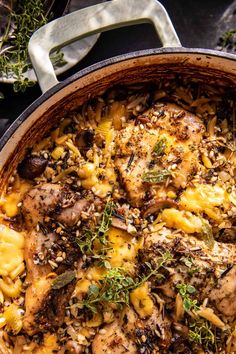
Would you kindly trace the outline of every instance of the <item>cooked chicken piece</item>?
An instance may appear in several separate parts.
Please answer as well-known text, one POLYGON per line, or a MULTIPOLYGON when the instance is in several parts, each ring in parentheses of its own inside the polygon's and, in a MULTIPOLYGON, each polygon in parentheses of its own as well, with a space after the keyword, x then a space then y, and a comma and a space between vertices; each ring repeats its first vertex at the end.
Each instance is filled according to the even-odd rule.
POLYGON ((82 211, 86 209, 90 203, 85 199, 80 199, 82 200, 76 201, 74 205, 61 210, 61 212, 55 217, 57 221, 70 227, 76 224, 78 221, 80 217, 82 211))
POLYGON ((227 243, 227 244, 214 241, 212 248, 209 248, 207 242, 201 239, 201 234, 198 238, 189 234, 188 235, 178 232, 173 233, 173 231, 164 227, 145 236, 144 246, 141 252, 144 256, 150 254, 150 259, 153 257, 155 252, 160 256, 164 249, 177 252, 184 255, 188 253, 193 257, 197 267, 201 269, 213 269, 215 275, 218 279, 223 271, 227 269, 229 264, 236 264, 236 245, 227 243))
POLYGON ((95 337, 92 344, 92 352, 95 354, 111 354, 109 353, 118 354, 134 354, 138 353, 137 348, 135 344, 125 333, 122 329, 118 320, 115 320, 114 322, 104 327, 104 333, 98 332, 95 337))
POLYGON ((236 314, 236 266, 233 266, 233 268, 220 278, 215 289, 213 289, 210 295, 210 299, 214 301, 218 310, 226 316, 235 316, 236 314))
POLYGON ((75 284, 71 283, 63 289, 57 290, 53 290, 51 289, 54 278, 52 277, 48 277, 48 274, 52 272, 52 270, 49 264, 37 264, 36 258, 40 253, 43 254, 44 248, 50 247, 55 240, 55 235, 53 234, 44 235, 40 232, 32 231, 26 235, 25 250, 25 256, 27 271, 27 276, 26 281, 29 285, 26 291, 25 298, 25 313, 23 323, 25 331, 30 335, 42 331, 46 328, 50 328, 54 326, 58 326, 62 324, 64 319, 65 308, 74 289, 75 284))
POLYGON ((144 130, 142 125, 135 126, 133 122, 128 124, 125 128, 119 131, 115 140, 116 152, 115 165, 119 173, 128 195, 130 203, 134 206, 141 207, 147 193, 151 190, 155 193, 160 183, 152 183, 151 186, 143 180, 144 173, 151 171, 166 171, 170 165, 174 164, 177 166, 171 174, 172 185, 177 188, 181 188, 185 187, 188 181, 198 168, 199 162, 198 150, 197 148, 201 140, 204 129, 201 119, 173 104, 167 104, 163 105, 155 105, 145 113, 145 116, 152 118, 154 117, 156 122, 152 124, 152 129, 146 126, 144 130), (154 154, 154 148, 160 140, 165 141, 165 146, 158 157, 154 154))
POLYGON ((140 342, 140 337, 145 336, 149 345, 152 350, 157 349, 157 343, 159 348, 166 349, 170 346, 172 336, 171 329, 171 323, 167 315, 163 316, 163 311, 159 311, 155 305, 153 313, 148 319, 143 320, 136 314, 132 308, 125 308, 122 315, 122 327, 125 332, 129 337, 133 339, 134 343, 136 343, 141 351, 142 353, 142 346, 145 347, 145 343, 140 342))
MULTIPOLYGON (((39 258, 52 247, 55 242, 66 252, 66 262, 62 263, 55 271, 60 274, 69 269, 80 256, 78 249, 68 237, 64 245, 62 240, 55 235, 57 234, 30 230, 26 236, 25 257, 27 269, 27 282, 29 286, 26 291, 25 302, 25 314, 23 324, 25 331, 30 335, 44 330, 50 328, 59 326, 64 322, 65 309, 76 284, 72 282, 61 289, 57 290, 52 289, 54 278, 47 275, 53 271, 51 267, 44 258, 39 258)), ((77 222, 82 211, 89 203, 84 199, 77 201, 71 191, 60 186, 61 185, 46 184, 32 189, 26 196, 23 202, 23 214, 31 227, 40 221, 47 214, 55 213, 55 210, 59 210, 55 217, 59 221, 70 226, 77 222), (64 207, 57 209, 60 202, 64 207)))
POLYGON ((162 256, 168 249, 170 253, 174 252, 177 259, 168 266, 169 276, 165 277, 165 283, 161 286, 157 287, 167 297, 173 297, 173 291, 176 291, 176 283, 184 283, 192 285, 198 289, 196 297, 200 305, 205 298, 209 298, 219 311, 226 316, 234 316, 236 313, 236 266, 222 276, 228 268, 229 264, 236 264, 236 244, 226 244, 215 241, 211 250, 204 241, 192 236, 179 233, 173 233, 171 230, 164 227, 156 232, 152 232, 145 237, 143 249, 139 251, 139 263, 151 262, 153 267, 158 266, 162 256), (212 291, 212 284, 218 284, 212 291))
POLYGON ((56 184, 52 184, 48 183, 33 188, 27 193, 23 201, 22 211, 25 219, 29 227, 34 227, 38 222, 42 222, 44 217, 47 215, 49 215, 60 222, 65 224, 68 226, 73 226, 79 219, 82 211, 90 204, 86 199, 77 200, 77 196, 67 187, 56 184))
POLYGON ((75 281, 74 281, 60 289, 56 290, 52 289, 53 279, 41 278, 38 282, 34 282, 32 286, 27 290, 25 300, 25 304, 26 310, 25 315, 23 321, 23 327, 28 335, 32 335, 36 333, 41 332, 55 328, 57 328, 63 324, 65 315, 65 311, 74 289, 75 285, 75 281))

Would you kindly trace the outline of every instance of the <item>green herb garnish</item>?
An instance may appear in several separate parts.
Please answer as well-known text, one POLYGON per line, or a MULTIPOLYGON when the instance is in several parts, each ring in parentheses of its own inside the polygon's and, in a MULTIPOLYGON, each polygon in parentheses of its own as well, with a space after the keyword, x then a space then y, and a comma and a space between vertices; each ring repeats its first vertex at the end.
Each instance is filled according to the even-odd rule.
MULTIPOLYGON (((20 0, 17 5, 16 12, 12 11, 8 18, 8 24, 6 27, 5 32, 0 42, 0 75, 4 77, 11 76, 15 81, 13 85, 14 92, 20 91, 24 92, 26 88, 32 86, 35 82, 31 81, 23 76, 25 72, 32 67, 28 55, 28 43, 31 36, 38 28, 48 23, 52 16, 46 17, 43 6, 43 0, 20 0), (14 30, 11 34, 11 30, 14 25, 14 30)), ((66 63, 63 59, 63 54, 57 51, 57 54, 53 54, 51 58, 55 58, 56 63, 66 63)))
POLYGON ((223 50, 236 50, 236 29, 232 29, 232 30, 224 32, 219 39, 218 44, 221 48, 223 50))
POLYGON ((109 229, 111 225, 112 221, 112 216, 114 209, 114 203, 110 202, 107 202, 107 203, 102 214, 101 221, 99 225, 97 226, 95 230, 91 230, 85 229, 81 238, 76 238, 76 242, 80 249, 83 254, 91 255, 95 258, 100 258, 98 253, 97 255, 93 249, 93 244, 95 240, 95 239, 99 240, 102 246, 103 246, 100 253, 101 256, 104 256, 104 252, 108 250, 107 243, 108 245, 108 239, 107 241, 106 233, 109 229))
POLYGON ((171 177, 171 172, 168 170, 157 170, 159 171, 151 170, 153 171, 149 171, 143 174, 142 178, 144 182, 152 184, 161 183, 165 181, 170 175, 171 177))
POLYGON ((188 269, 188 273, 191 275, 192 275, 200 270, 199 269, 196 265, 195 267, 195 264, 194 259, 191 257, 181 257, 181 259, 180 259, 185 265, 188 269))
POLYGON ((113 268, 108 271, 103 278, 99 282, 101 286, 94 285, 94 284, 90 286, 87 298, 83 303, 84 307, 90 310, 91 312, 96 313, 97 311, 97 304, 106 302, 109 303, 113 303, 120 307, 126 304, 129 305, 129 292, 137 286, 134 280, 128 275, 124 269, 120 268, 113 268))
POLYGON ((166 137, 164 137, 160 139, 155 145, 153 149, 153 151, 157 156, 161 155, 164 151, 166 147, 167 140, 166 137))
POLYGON ((215 346, 216 345, 216 341, 215 336, 212 330, 212 326, 210 322, 206 320, 202 319, 199 319, 194 322, 189 323, 189 330, 188 335, 190 340, 198 344, 202 345, 206 349, 210 349, 213 345, 215 346))
POLYGON ((214 238, 212 230, 212 228, 208 222, 203 218, 201 218, 202 224, 202 233, 201 235, 203 240, 210 250, 211 249, 212 249, 214 245, 214 238))
POLYGON ((99 285, 95 285, 93 284, 89 287, 89 291, 87 297, 83 302, 83 306, 95 314, 98 310, 98 306, 105 303, 112 303, 116 304, 120 309, 125 305, 129 305, 129 293, 133 290, 141 285, 148 280, 151 276, 163 277, 163 275, 159 273, 160 268, 168 264, 173 258, 169 251, 168 251, 160 255, 159 263, 154 270, 149 262, 144 262, 147 269, 147 274, 133 279, 126 270, 120 267, 113 268, 109 270, 99 282, 99 285))
POLYGON ((199 306, 197 306, 197 300, 192 299, 190 296, 196 293, 196 290, 194 286, 188 284, 180 283, 182 284, 177 284, 176 287, 183 300, 183 304, 184 308, 186 311, 195 310, 195 311, 199 310, 199 306))
POLYGON ((63 287, 64 287, 70 283, 75 279, 75 275, 76 276, 74 271, 67 271, 57 276, 54 280, 52 284, 52 289, 57 290, 62 288, 63 287))

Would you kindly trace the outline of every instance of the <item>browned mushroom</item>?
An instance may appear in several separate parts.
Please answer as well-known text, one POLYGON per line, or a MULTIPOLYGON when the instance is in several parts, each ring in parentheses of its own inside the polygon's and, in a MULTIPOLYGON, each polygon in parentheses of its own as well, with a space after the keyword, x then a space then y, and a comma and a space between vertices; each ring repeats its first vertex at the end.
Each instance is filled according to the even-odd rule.
POLYGON ((95 133, 94 130, 90 129, 84 129, 86 130, 82 130, 77 136, 76 139, 76 143, 81 152, 81 153, 85 153, 93 146, 95 133))
POLYGON ((160 210, 166 208, 173 208, 171 207, 177 208, 178 206, 177 202, 172 199, 168 198, 157 198, 159 199, 154 199, 148 202, 145 207, 144 210, 143 216, 146 217, 147 217, 158 212, 160 210))
POLYGON ((21 177, 25 179, 31 180, 39 176, 43 173, 46 168, 48 162, 47 159, 43 158, 44 157, 31 156, 27 156, 18 166, 18 172, 20 176, 21 177))
POLYGON ((125 230, 127 230, 127 226, 123 220, 117 217, 112 217, 112 226, 119 229, 127 231, 125 230))

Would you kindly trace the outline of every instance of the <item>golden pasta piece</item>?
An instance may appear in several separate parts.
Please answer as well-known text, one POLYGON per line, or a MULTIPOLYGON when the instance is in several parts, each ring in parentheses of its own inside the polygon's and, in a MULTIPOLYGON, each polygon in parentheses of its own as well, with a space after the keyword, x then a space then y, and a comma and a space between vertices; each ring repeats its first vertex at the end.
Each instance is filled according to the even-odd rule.
POLYGON ((53 159, 57 160, 61 158, 64 153, 64 148, 60 146, 56 147, 52 152, 51 155, 53 158, 53 159))
POLYGON ((15 334, 19 333, 22 328, 22 318, 21 311, 18 306, 13 303, 5 310, 3 315, 6 320, 6 324, 8 328, 12 330, 14 334, 15 334))
POLYGON ((90 328, 95 327, 99 327, 103 322, 103 318, 102 314, 98 313, 97 313, 95 314, 94 314, 92 318, 88 321, 86 321, 86 326, 90 328))
POLYGON ((14 282, 10 281, 8 283, 6 282, 2 279, 0 279, 0 288, 4 294, 5 295, 11 298, 15 298, 19 296, 21 292, 22 288, 22 283, 20 279, 18 279, 14 282))
POLYGON ((23 252, 24 242, 24 237, 23 233, 17 232, 4 225, 0 225, 0 275, 5 276, 9 275, 13 271, 23 262, 24 258, 23 252))
POLYGON ((79 149, 71 142, 68 141, 65 143, 67 147, 71 150, 76 157, 80 157, 81 155, 79 149))
POLYGON ((140 318, 145 318, 151 316, 154 310, 154 304, 149 292, 148 283, 146 282, 137 288, 133 290, 130 294, 130 300, 136 311, 139 314, 140 318))

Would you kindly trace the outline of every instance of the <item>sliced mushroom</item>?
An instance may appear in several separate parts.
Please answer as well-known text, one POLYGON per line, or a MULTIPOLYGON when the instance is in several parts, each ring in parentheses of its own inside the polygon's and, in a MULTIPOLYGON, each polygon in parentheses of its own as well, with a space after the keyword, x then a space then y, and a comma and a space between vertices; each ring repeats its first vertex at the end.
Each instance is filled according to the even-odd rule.
POLYGON ((166 208, 177 208, 178 206, 177 202, 172 199, 168 198, 159 199, 158 197, 158 199, 154 199, 148 202, 145 207, 144 210, 143 216, 146 217, 147 217, 156 213, 160 210, 166 208))
POLYGON ((123 220, 117 217, 112 217, 112 226, 119 229, 127 231, 125 230, 127 230, 127 226, 123 220))
POLYGON ((76 139, 76 143, 81 152, 81 153, 85 153, 93 146, 95 133, 94 130, 90 129, 84 129, 86 130, 82 130, 78 135, 76 139))
POLYGON ((20 176, 21 177, 25 179, 32 180, 37 177, 38 177, 43 173, 46 168, 48 162, 47 159, 46 159, 42 157, 32 156, 27 156, 18 166, 18 172, 20 176))
POLYGON ((58 221, 68 226, 72 226, 77 223, 80 217, 82 211, 88 207, 90 203, 84 199, 79 199, 78 201, 78 196, 67 186, 62 186, 58 184, 47 183, 35 187, 30 190, 25 196, 23 202, 22 211, 28 227, 34 227, 38 222, 42 222, 44 217, 48 215, 58 221))

